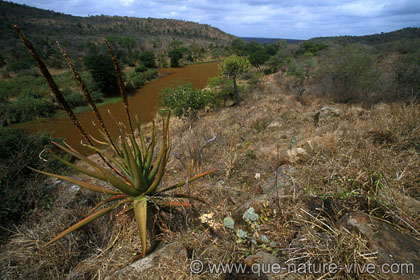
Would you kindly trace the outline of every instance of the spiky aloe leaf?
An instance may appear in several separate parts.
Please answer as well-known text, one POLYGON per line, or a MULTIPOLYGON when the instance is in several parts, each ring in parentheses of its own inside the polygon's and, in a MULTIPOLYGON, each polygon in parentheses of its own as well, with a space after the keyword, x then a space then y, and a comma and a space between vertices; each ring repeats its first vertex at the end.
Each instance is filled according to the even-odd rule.
POLYGON ((133 177, 134 181, 134 188, 139 191, 142 192, 147 188, 147 184, 142 172, 141 172, 140 168, 137 164, 135 159, 135 155, 133 155, 132 150, 131 150, 127 141, 127 137, 125 133, 123 132, 121 139, 122 139, 122 143, 124 155, 126 155, 127 156, 128 162, 130 169, 130 175, 133 177))
POLYGON ((89 165, 93 167, 99 171, 102 169, 103 169, 100 165, 95 162, 84 156, 76 150, 66 143, 64 143, 66 147, 54 141, 52 141, 53 144, 62 150, 78 159, 83 161, 89 165))
POLYGON ((41 174, 45 175, 69 182, 77 185, 88 190, 90 190, 96 192, 114 195, 116 195, 123 194, 119 191, 116 191, 100 187, 96 185, 92 184, 79 180, 69 177, 52 173, 47 172, 38 170, 28 166, 28 168, 32 170, 41 174))
POLYGON ((112 201, 118 200, 122 199, 127 198, 127 195, 115 195, 99 203, 87 213, 87 216, 91 214, 97 209, 103 205, 112 201))
POLYGON ((51 244, 65 236, 78 229, 88 224, 101 217, 115 209, 119 204, 115 204, 115 205, 109 207, 101 210, 89 216, 77 223, 67 229, 58 235, 46 244, 46 246, 50 245, 51 244))
MULTIPOLYGON (((96 163, 83 156, 72 148, 72 147, 66 144, 67 147, 64 147, 57 143, 52 142, 57 146, 70 154, 75 156, 80 159, 84 161, 102 173, 104 180, 108 182, 116 188, 125 194, 133 196, 137 196, 141 193, 135 189, 130 183, 132 183, 128 179, 124 181, 120 179, 115 176, 108 170, 96 163)), ((118 171, 117 169, 113 168, 114 171, 118 171)), ((99 154, 103 157, 101 153, 99 154)), ((119 175, 123 175, 119 173, 119 175)))
MULTIPOLYGON (((159 191, 157 192, 159 193, 163 193, 168 191, 171 190, 181 187, 187 183, 184 181, 182 181, 172 186, 159 191)), ((215 168, 214 170, 208 171, 200 174, 194 177, 189 179, 188 182, 189 183, 190 183, 204 176, 214 172, 217 170, 215 168)))
POLYGON ((133 202, 134 211, 138 228, 140 235, 142 246, 142 257, 144 257, 146 253, 147 245, 147 197, 144 195, 140 195, 142 196, 137 197, 133 202))
MULTIPOLYGON (((87 145, 85 144, 84 146, 92 150, 99 152, 101 152, 104 157, 112 163, 119 168, 128 176, 129 176, 129 173, 127 168, 117 160, 110 154, 105 151, 100 149, 93 146, 87 145)), ((121 158, 120 158, 121 160, 123 159, 121 158)), ((118 155, 117 157, 119 157, 118 155)), ((115 169, 114 170, 115 172, 115 169)))
POLYGON ((96 179, 104 180, 105 178, 102 174, 95 172, 89 170, 76 165, 69 162, 54 154, 52 154, 53 157, 61 162, 66 165, 78 171, 91 177, 98 178, 96 179))

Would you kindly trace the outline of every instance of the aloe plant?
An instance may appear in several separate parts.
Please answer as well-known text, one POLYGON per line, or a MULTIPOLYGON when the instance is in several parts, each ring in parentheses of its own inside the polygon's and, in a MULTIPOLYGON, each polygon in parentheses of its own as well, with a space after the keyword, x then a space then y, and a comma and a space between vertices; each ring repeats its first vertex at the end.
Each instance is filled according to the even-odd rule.
MULTIPOLYGON (((106 145, 108 149, 101 149, 85 143, 85 146, 99 153, 113 165, 123 175, 122 177, 112 169, 106 168, 86 157, 67 144, 61 145, 53 141, 57 147, 87 164, 90 168, 83 168, 61 158, 54 154, 52 156, 66 165, 88 176, 107 182, 116 189, 111 189, 88 183, 74 178, 30 168, 36 172, 70 182, 89 190, 109 195, 109 198, 99 203, 91 210, 91 214, 81 221, 75 224, 51 240, 47 245, 52 243, 72 232, 112 211, 123 204, 130 203, 130 207, 134 212, 142 244, 142 256, 146 255, 146 238, 147 206, 149 202, 162 206, 169 206, 173 207, 180 206, 188 207, 191 203, 170 199, 185 196, 180 194, 168 196, 164 194, 170 190, 182 187, 186 182, 184 181, 172 186, 158 190, 158 187, 164 174, 171 147, 169 127, 169 114, 162 120, 162 144, 154 161, 153 161, 156 142, 156 127, 153 123, 152 141, 147 145, 138 121, 137 126, 140 139, 138 143, 133 135, 128 133, 122 124, 117 124, 119 132, 119 141, 113 146, 102 130, 104 141, 99 143, 106 145), (112 204, 100 210, 97 209, 108 204, 112 204)), ((211 172, 205 172, 188 180, 190 183, 211 172)))
POLYGON ((109 213, 125 204, 129 204, 125 213, 133 210, 140 235, 142 247, 141 256, 145 256, 147 246, 146 242, 148 207, 150 203, 166 207, 189 207, 190 203, 177 198, 191 198, 190 196, 179 194, 168 195, 166 192, 179 188, 200 178, 212 172, 206 172, 171 186, 160 189, 159 188, 171 150, 171 140, 169 127, 170 113, 162 117, 162 137, 160 149, 156 149, 156 127, 153 121, 151 140, 148 144, 142 132, 140 123, 136 117, 138 140, 136 139, 130 117, 127 98, 118 65, 109 44, 107 45, 115 66, 125 109, 130 129, 128 133, 124 124, 114 121, 119 133, 117 141, 112 140, 90 95, 65 52, 59 47, 76 78, 86 99, 90 105, 102 127, 99 131, 104 140, 97 140, 87 134, 71 109, 66 102, 45 65, 40 58, 34 47, 23 34, 18 26, 14 26, 20 37, 38 65, 54 95, 67 113, 86 140, 85 146, 98 154, 107 167, 93 161, 66 143, 62 144, 53 142, 57 147, 87 164, 89 168, 84 168, 63 159, 52 153, 53 157, 79 172, 107 183, 114 188, 107 188, 70 177, 43 171, 28 167, 32 170, 45 175, 70 182, 88 190, 89 190, 110 196, 99 203, 88 213, 86 218, 73 225, 48 242, 47 245, 51 244, 74 231, 109 213), (95 147, 94 143, 100 144, 102 148, 95 147), (160 151, 155 155, 155 149, 160 151))

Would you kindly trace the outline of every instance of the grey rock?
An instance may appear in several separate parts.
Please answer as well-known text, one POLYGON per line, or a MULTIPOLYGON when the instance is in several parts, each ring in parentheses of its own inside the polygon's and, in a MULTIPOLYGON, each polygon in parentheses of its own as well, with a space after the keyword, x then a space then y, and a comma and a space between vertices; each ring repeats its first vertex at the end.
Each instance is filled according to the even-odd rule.
POLYGON ((332 107, 326 106, 325 106, 319 110, 314 116, 314 122, 315 126, 319 126, 318 125, 333 117, 336 117, 340 115, 340 110, 332 107))
MULTIPOLYGON (((388 224, 367 215, 359 211, 345 215, 340 222, 346 228, 360 233, 368 240, 372 250, 373 251, 377 252, 377 259, 374 261, 381 267, 384 265, 391 265, 398 266, 406 265, 406 269, 402 269, 402 273, 390 273, 382 275, 387 279, 399 279, 416 280, 420 279, 420 242, 409 235, 401 233, 388 224), (407 266, 412 264, 413 271, 407 266)), ((383 273, 385 271, 378 271, 383 273)))
POLYGON ((181 271, 186 270, 187 250, 180 242, 175 242, 173 243, 167 244, 159 248, 151 254, 105 277, 105 280, 112 280, 116 279, 120 280, 139 279, 159 279, 158 273, 166 275, 170 274, 175 271, 181 271))

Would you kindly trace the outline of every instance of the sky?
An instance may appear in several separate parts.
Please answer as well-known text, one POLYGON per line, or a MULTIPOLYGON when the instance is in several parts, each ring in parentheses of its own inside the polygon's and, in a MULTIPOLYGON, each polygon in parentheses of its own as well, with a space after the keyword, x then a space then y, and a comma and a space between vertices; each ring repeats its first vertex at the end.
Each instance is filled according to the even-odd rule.
POLYGON ((306 0, 174 0, 13 0, 12 2, 68 14, 79 16, 98 15, 102 14, 107 15, 179 19, 212 25, 230 34, 242 37, 254 37, 300 39, 307 39, 320 36, 363 35, 392 31, 406 27, 420 27, 420 0, 306 0))

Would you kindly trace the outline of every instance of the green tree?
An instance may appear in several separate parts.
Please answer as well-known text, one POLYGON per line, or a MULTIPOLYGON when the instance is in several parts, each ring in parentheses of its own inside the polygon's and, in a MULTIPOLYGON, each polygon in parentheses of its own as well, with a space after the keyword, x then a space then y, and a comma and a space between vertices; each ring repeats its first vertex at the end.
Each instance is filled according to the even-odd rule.
POLYGON ((264 50, 260 50, 253 53, 249 56, 249 60, 252 65, 258 68, 266 62, 270 57, 264 50))
POLYGON ((168 52, 168 55, 170 59, 170 66, 173 67, 178 67, 180 65, 179 61, 183 58, 183 51, 180 49, 173 49, 168 52))
POLYGON ((150 68, 158 68, 156 67, 155 58, 156 58, 154 53, 150 51, 145 51, 139 55, 139 60, 145 67, 150 68))
POLYGON ((180 61, 188 50, 184 45, 183 47, 183 41, 179 40, 173 40, 169 45, 169 49, 168 55, 170 59, 170 63, 171 67, 177 67, 180 65, 180 61))
POLYGON ((227 58, 220 64, 219 65, 219 71, 222 76, 232 79, 234 86, 237 103, 237 105, 239 105, 241 100, 238 89, 237 82, 237 78, 243 73, 249 70, 251 66, 249 60, 245 57, 236 56, 232 56, 227 58))
POLYGON ((116 75, 114 70, 114 66, 110 57, 100 54, 95 55, 90 55, 84 58, 84 64, 91 74, 94 81, 96 87, 100 91, 106 96, 110 96, 114 95, 118 93, 118 84, 116 75))

